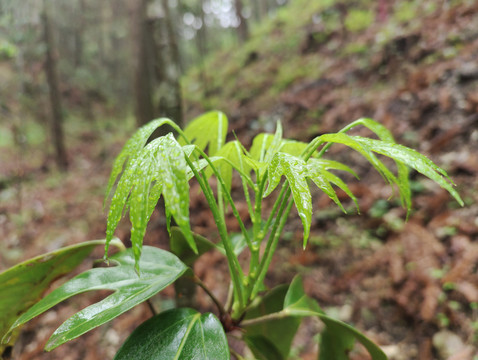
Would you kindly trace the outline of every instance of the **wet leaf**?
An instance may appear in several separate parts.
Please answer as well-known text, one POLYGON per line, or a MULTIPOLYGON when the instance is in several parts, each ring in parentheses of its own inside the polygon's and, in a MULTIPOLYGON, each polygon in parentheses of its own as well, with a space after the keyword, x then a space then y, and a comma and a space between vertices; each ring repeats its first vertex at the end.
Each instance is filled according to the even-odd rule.
MULTIPOLYGON (((194 144, 202 150, 205 150, 208 146, 208 155, 213 156, 221 149, 225 142, 228 126, 228 121, 226 115, 219 111, 211 111, 194 119, 188 124, 184 130, 186 137, 194 144)), ((184 146, 184 141, 180 138, 180 143, 184 146)))
MULTIPOLYGON (((52 282, 61 276, 69 273, 79 265, 93 250, 97 245, 104 245, 105 240, 94 240, 66 247, 41 255, 18 264, 0 273, 0 284, 3 295, 0 299, 0 338, 3 342, 8 340, 5 336, 12 325, 19 316, 40 300, 44 292, 48 289, 52 282)), ((0 351, 2 347, 0 344, 0 351)))
POLYGON ((178 359, 191 360, 230 360, 228 343, 222 326, 219 320, 212 313, 201 314, 195 310, 187 308, 180 308, 166 311, 148 320, 139 326, 130 336, 122 346, 114 358, 116 360, 174 360, 178 359))
POLYGON ((264 195, 264 197, 268 196, 278 185, 283 174, 287 178, 299 216, 301 219, 304 229, 304 248, 306 246, 310 230, 312 213, 312 207, 311 196, 305 175, 306 175, 306 165, 305 160, 280 152, 275 154, 268 168, 268 179, 269 183, 264 195))
POLYGON ((187 267, 174 254, 153 247, 145 246, 140 260, 141 276, 135 270, 135 261, 132 248, 116 254, 111 257, 111 262, 118 265, 106 268, 94 268, 80 274, 53 291, 23 314, 13 325, 11 329, 23 324, 59 303, 73 296, 84 292, 103 289, 115 291, 110 295, 101 301, 78 312, 61 325, 52 335, 45 347, 48 351, 91 330, 111 320, 137 305, 148 299, 172 283, 186 271, 187 267))
POLYGON ((108 216, 107 229, 107 243, 112 237, 127 204, 129 204, 131 226, 131 240, 136 261, 138 261, 141 254, 142 244, 148 222, 162 193, 168 213, 175 219, 177 224, 183 231, 193 251, 197 251, 190 229, 189 218, 189 200, 188 167, 183 149, 170 133, 154 140, 141 150, 122 175, 112 199, 108 216))
POLYGON ((190 266, 203 254, 210 250, 215 248, 217 246, 215 244, 206 238, 198 234, 193 233, 194 240, 197 246, 198 252, 194 253, 188 243, 182 231, 179 227, 173 226, 171 229, 170 246, 171 252, 180 258, 186 265, 190 266))

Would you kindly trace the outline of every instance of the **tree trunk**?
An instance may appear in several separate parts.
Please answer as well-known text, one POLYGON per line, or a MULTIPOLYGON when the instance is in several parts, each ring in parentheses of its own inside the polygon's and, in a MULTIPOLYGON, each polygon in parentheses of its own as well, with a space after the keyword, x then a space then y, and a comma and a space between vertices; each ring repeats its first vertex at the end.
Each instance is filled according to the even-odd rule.
POLYGON ((242 0, 235 0, 235 7, 236 15, 239 19, 240 21, 238 29, 238 32, 240 43, 243 43, 247 41, 249 37, 249 32, 248 25, 247 21, 243 15, 243 7, 242 0))
POLYGON ((63 171, 67 169, 68 165, 66 150, 64 144, 63 117, 56 65, 56 60, 50 22, 48 16, 48 11, 47 0, 44 3, 44 7, 42 17, 44 42, 46 50, 45 68, 47 81, 49 90, 51 109, 51 129, 56 155, 56 161, 59 169, 63 171))
POLYGON ((162 0, 162 3, 164 11, 164 18, 166 29, 166 36, 167 46, 170 56, 167 64, 166 81, 170 86, 171 95, 166 103, 159 107, 160 112, 174 121, 181 126, 183 123, 183 118, 182 97, 180 83, 180 77, 181 73, 179 49, 169 9, 168 0, 162 0))
POLYGON ((133 83, 134 91, 134 107, 137 126, 141 126, 154 119, 154 108, 152 98, 152 90, 150 64, 150 57, 148 53, 148 32, 146 12, 147 0, 129 0, 130 9, 133 47, 133 60, 134 78, 133 83))

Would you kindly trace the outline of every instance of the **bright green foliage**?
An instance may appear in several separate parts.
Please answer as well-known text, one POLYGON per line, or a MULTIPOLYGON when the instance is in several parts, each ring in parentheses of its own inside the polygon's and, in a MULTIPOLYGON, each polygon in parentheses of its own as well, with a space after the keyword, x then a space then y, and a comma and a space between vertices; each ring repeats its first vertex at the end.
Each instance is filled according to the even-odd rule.
MULTIPOLYGON (((4 342, 9 341, 6 336, 11 326, 20 315, 26 311, 34 304, 40 300, 43 294, 49 287, 51 283, 61 276, 69 273, 79 265, 93 250, 97 245, 104 245, 104 240, 95 240, 63 248, 34 258, 18 264, 0 274, 0 285, 5 296, 0 297, 0 339, 4 342)), ((2 345, 0 345, 0 353, 3 352, 2 345)))
POLYGON ((136 272, 134 267, 135 263, 131 249, 119 253, 111 257, 111 262, 117 264, 117 266, 105 268, 94 268, 79 275, 53 291, 32 307, 13 324, 12 329, 32 319, 60 302, 80 293, 96 290, 111 290, 115 292, 101 301, 82 310, 69 319, 56 330, 46 345, 46 350, 51 350, 60 345, 83 334, 88 331, 118 316, 126 311, 148 299, 172 283, 186 271, 186 266, 174 255, 166 251, 151 247, 147 247, 139 263, 141 270, 141 278, 136 272))
POLYGON ((264 281, 286 222, 295 204, 303 226, 303 247, 307 245, 313 211, 310 185, 316 186, 345 212, 345 208, 337 196, 336 189, 340 189, 351 198, 358 208, 358 201, 340 175, 346 173, 358 177, 351 168, 339 162, 326 158, 328 148, 336 144, 344 145, 362 155, 399 194, 403 206, 409 211, 411 206, 411 191, 408 176, 411 167, 437 183, 463 204, 446 172, 424 156, 409 148, 396 144, 390 132, 380 124, 370 119, 359 119, 336 133, 320 135, 307 144, 283 138, 282 126, 278 122, 275 134, 259 134, 254 138, 251 148, 247 149, 237 140, 226 142, 228 123, 222 112, 210 112, 195 119, 183 131, 168 119, 159 119, 143 127, 128 141, 115 162, 107 189, 108 195, 115 185, 108 216, 106 249, 122 216, 129 210, 132 248, 110 258, 119 266, 88 270, 54 291, 17 320, 13 327, 20 325, 63 300, 82 292, 99 289, 116 291, 102 301, 79 312, 61 326, 53 335, 46 348, 51 349, 110 320, 162 290, 182 276, 202 287, 217 306, 220 322, 211 314, 202 315, 191 309, 178 309, 162 313, 140 326, 127 341, 117 355, 117 359, 136 357, 143 353, 145 358, 172 359, 227 359, 229 351, 224 333, 236 328, 244 329, 242 338, 258 359, 287 359, 293 339, 302 318, 306 316, 318 317, 325 325, 320 348, 320 359, 348 359, 348 353, 357 340, 369 351, 373 360, 383 360, 387 357, 373 342, 352 327, 325 314, 315 300, 305 294, 300 277, 296 277, 289 286, 280 286, 270 291, 265 291, 264 281), (226 258, 232 284, 225 306, 221 304, 194 273, 192 267, 195 261, 208 250, 219 250, 226 258), (198 182, 217 226, 219 240, 214 242, 191 231, 189 216, 189 181, 194 179, 198 182), (148 222, 161 194, 164 198, 170 242, 171 253, 142 245, 148 222), (238 173, 249 216, 247 223, 237 209, 231 193, 233 174, 238 173), (163 124, 170 124, 178 134, 178 140, 171 134, 150 140, 153 131, 163 124), (357 126, 367 127, 379 139, 348 135, 349 130, 357 126), (227 227, 226 216, 232 213, 241 231, 232 235, 227 227), (271 196, 273 204, 271 209, 263 209, 263 199, 271 196), (392 169, 379 159, 384 156, 392 159, 395 164, 392 169), (175 220, 177 227, 168 226, 171 219, 175 220), (214 175, 216 188, 209 185, 214 175))
POLYGON ((191 360, 196 359, 219 360, 230 360, 229 349, 223 327, 217 318, 211 313, 201 314, 193 309, 185 308, 179 308, 166 311, 146 321, 135 330, 126 341, 115 356, 114 360, 144 360, 177 359, 191 360))

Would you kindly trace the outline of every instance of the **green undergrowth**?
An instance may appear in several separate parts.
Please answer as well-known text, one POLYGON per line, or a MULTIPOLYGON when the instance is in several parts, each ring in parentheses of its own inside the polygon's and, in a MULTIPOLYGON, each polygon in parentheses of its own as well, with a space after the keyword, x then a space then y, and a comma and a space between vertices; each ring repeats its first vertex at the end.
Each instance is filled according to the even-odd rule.
MULTIPOLYGON (((390 9, 387 20, 382 23, 377 22, 374 3, 370 1, 351 2, 346 5, 346 13, 342 13, 335 0, 319 1, 291 0, 288 5, 280 8, 268 19, 253 27, 251 38, 242 46, 231 46, 216 53, 210 54, 204 63, 191 69, 182 79, 184 97, 189 108, 206 110, 218 107, 234 108, 241 105, 253 103, 255 110, 264 111, 277 102, 277 96, 292 87, 301 83, 316 80, 322 77, 336 61, 353 57, 357 58, 356 64, 362 69, 370 68, 374 54, 384 50, 388 44, 398 37, 406 35, 418 30, 423 22, 423 17, 430 16, 439 8, 435 1, 396 1, 390 9), (370 30, 369 36, 363 35, 370 30)), ((456 2, 449 5, 456 6, 456 2)))

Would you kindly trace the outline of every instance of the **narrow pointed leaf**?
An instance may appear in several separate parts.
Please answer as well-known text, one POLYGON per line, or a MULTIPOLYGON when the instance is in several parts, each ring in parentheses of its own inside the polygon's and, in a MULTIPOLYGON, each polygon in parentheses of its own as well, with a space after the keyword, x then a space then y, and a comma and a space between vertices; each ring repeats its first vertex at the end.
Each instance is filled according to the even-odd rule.
MULTIPOLYGON (((224 145, 227 133, 228 125, 228 121, 226 115, 219 111, 211 111, 192 120, 186 127, 184 131, 185 134, 188 139, 202 150, 205 150, 208 146, 208 156, 214 156, 217 152, 224 145)), ((180 142, 183 146, 185 142, 180 138, 180 142)))
POLYGON ((371 139, 359 137, 354 137, 355 141, 375 152, 390 157, 395 160, 399 161, 413 168, 420 173, 426 176, 437 183, 443 188, 447 190, 457 201, 460 205, 464 205, 463 201, 452 185, 453 185, 446 172, 446 171, 439 167, 426 157, 413 149, 397 144, 371 139))
POLYGON ((158 155, 158 166, 160 170, 163 187, 162 193, 165 201, 165 205, 177 224, 182 230, 187 240, 193 251, 198 252, 190 229, 189 216, 189 186, 187 172, 189 167, 185 159, 185 155, 181 147, 171 134, 167 135, 162 143, 161 151, 158 155))
MULTIPOLYGON (((402 162, 394 159, 397 167, 398 175, 398 185, 402 204, 409 212, 411 208, 411 190, 409 180, 409 171, 407 166, 402 162)), ((379 123, 371 119, 367 118, 362 118, 357 120, 347 127, 350 128, 361 125, 366 127, 373 132, 382 140, 386 142, 395 143, 395 140, 392 134, 386 127, 379 123)))
POLYGON ((128 140, 115 160, 112 169, 107 187, 105 201, 109 195, 113 186, 123 169, 125 164, 127 165, 130 162, 137 156, 146 143, 148 139, 157 128, 167 123, 171 123, 171 120, 164 118, 154 120, 138 129, 134 135, 128 140))
MULTIPOLYGON (((2 343, 7 341, 7 336, 8 331, 17 318, 26 311, 33 305, 40 300, 43 294, 55 280, 64 275, 68 274, 80 264, 93 250, 97 245, 104 245, 105 240, 94 240, 66 247, 41 255, 18 264, 0 273, 0 284, 3 294, 0 298, 0 339, 2 339, 2 343)), ((122 246, 119 240, 113 243, 122 246)), ((2 350, 2 345, 0 345, 0 350, 2 350)))
POLYGON ((310 230, 312 213, 312 204, 310 191, 305 177, 307 173, 306 164, 302 159, 280 152, 275 155, 270 164, 268 170, 268 187, 264 194, 264 197, 268 196, 278 185, 283 174, 287 178, 299 216, 301 219, 304 229, 304 235, 303 246, 306 246, 310 230))
POLYGON ((201 314, 195 310, 187 308, 180 308, 166 311, 148 320, 139 326, 130 336, 122 346, 113 360, 178 360, 230 360, 228 343, 222 326, 216 316, 210 313, 201 314))
POLYGON ((49 294, 25 313, 13 324, 12 329, 23 324, 59 303, 73 296, 84 292, 103 289, 115 291, 113 293, 101 301, 86 308, 77 313, 61 325, 53 334, 46 345, 46 350, 51 350, 60 345, 79 336, 104 323, 111 320, 154 295, 172 283, 186 271, 187 267, 174 254, 153 247, 145 246, 140 261, 141 273, 140 277, 135 270, 135 260, 131 249, 116 254, 111 257, 111 262, 118 265, 112 267, 91 269, 70 280, 49 294))

